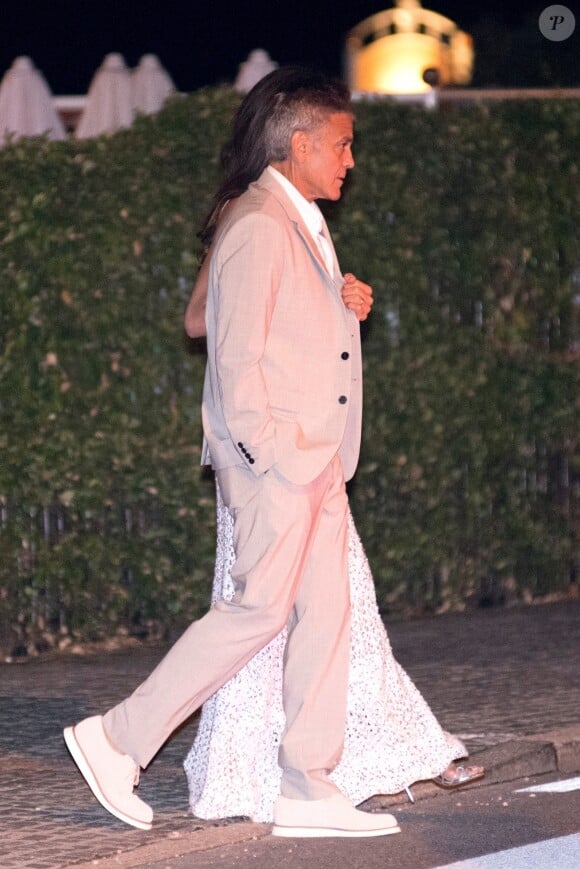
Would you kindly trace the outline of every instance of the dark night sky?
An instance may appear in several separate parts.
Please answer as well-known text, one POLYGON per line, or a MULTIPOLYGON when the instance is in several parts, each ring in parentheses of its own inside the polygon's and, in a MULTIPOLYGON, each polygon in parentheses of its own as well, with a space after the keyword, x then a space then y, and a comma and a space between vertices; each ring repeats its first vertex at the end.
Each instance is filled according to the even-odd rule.
MULTIPOLYGON (((179 89, 185 91, 234 79, 239 65, 255 47, 265 48, 277 63, 304 63, 334 74, 341 74, 344 33, 368 16, 391 6, 390 0, 355 0, 348 5, 336 0, 297 0, 284 4, 271 0, 163 0, 144 0, 140 2, 73 0, 10 0, 0 12, 0 77, 18 55, 28 54, 44 74, 54 94, 81 94, 86 92, 92 76, 106 53, 120 51, 130 66, 134 66, 142 55, 149 52, 157 54, 179 89)), ((469 32, 483 24, 512 30, 522 26, 550 3, 530 0, 425 0, 423 6, 448 16, 469 32)), ((578 4, 569 2, 572 9, 578 4)))

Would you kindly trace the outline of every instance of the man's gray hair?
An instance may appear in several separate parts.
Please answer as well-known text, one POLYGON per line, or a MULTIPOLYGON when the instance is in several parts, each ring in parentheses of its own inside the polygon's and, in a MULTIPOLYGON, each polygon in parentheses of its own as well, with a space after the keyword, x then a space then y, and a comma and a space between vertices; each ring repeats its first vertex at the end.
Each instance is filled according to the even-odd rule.
POLYGON ((317 81, 303 82, 303 86, 293 90, 282 90, 277 94, 274 106, 265 122, 264 133, 264 143, 268 162, 284 161, 290 153, 292 135, 298 130, 311 133, 323 126, 330 114, 341 112, 352 113, 349 91, 345 84, 337 80, 314 76, 317 81))

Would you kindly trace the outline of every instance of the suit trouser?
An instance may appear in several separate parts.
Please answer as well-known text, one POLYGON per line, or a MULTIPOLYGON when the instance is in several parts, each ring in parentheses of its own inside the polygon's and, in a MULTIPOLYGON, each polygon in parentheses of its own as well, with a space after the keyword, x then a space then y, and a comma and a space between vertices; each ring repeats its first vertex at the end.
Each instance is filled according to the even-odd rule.
POLYGON ((347 553, 347 500, 341 464, 336 457, 315 481, 303 486, 290 483, 273 469, 258 478, 242 466, 216 472, 225 504, 233 511, 235 563, 231 572, 236 594, 231 602, 218 601, 204 617, 193 623, 136 691, 104 716, 104 729, 113 744, 145 767, 177 726, 183 721, 289 623, 291 628, 286 648, 283 695, 286 723, 278 760, 283 771, 281 789, 283 796, 302 799, 321 799, 337 791, 328 776, 341 757, 345 726, 350 636, 350 614, 347 553))

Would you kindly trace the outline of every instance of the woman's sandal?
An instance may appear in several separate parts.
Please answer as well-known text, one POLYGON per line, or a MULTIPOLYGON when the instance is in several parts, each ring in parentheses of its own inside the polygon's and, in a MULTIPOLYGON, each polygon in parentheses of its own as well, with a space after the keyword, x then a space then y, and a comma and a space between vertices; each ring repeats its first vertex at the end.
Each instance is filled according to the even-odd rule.
POLYGON ((446 789, 454 789, 474 782, 483 778, 485 774, 485 769, 480 766, 471 766, 456 765, 447 769, 441 774, 433 779, 433 782, 440 787, 446 789))

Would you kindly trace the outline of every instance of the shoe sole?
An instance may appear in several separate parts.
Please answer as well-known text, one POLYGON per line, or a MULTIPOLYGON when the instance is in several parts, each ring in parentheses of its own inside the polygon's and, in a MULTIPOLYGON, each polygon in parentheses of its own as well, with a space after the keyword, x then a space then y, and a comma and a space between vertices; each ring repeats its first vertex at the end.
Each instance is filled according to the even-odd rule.
POLYGON ((120 820, 129 825, 145 831, 151 830, 152 826, 152 822, 142 821, 126 814, 113 805, 107 798, 101 789, 95 776, 76 738, 73 727, 68 727, 64 729, 63 734, 66 745, 74 761, 93 794, 100 804, 110 813, 120 820))
POLYGON ((383 836, 395 834, 401 832, 398 826, 390 827, 377 830, 364 830, 358 831, 337 829, 320 827, 287 827, 275 825, 271 831, 271 835, 279 837, 313 838, 324 837, 354 838, 383 836))

